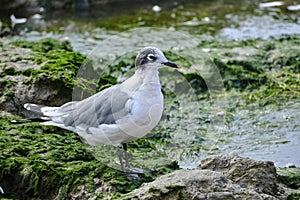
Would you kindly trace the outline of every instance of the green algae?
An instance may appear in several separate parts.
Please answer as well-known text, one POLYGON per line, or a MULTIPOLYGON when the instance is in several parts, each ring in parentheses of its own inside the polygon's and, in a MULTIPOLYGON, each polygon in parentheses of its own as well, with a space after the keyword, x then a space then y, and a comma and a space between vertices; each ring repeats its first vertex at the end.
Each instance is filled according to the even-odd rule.
POLYGON ((37 52, 46 53, 50 51, 50 50, 61 49, 68 51, 72 51, 72 48, 69 42, 60 41, 53 39, 49 38, 45 38, 38 41, 30 41, 20 40, 16 40, 12 42, 15 46, 32 49, 32 50, 37 52))
POLYGON ((278 180, 282 183, 288 186, 290 188, 295 189, 299 192, 294 192, 290 194, 287 196, 287 200, 298 200, 300 197, 300 168, 296 168, 295 166, 291 166, 287 168, 277 168, 278 180))
POLYGON ((293 193, 289 195, 288 195, 286 199, 289 200, 298 200, 300 197, 300 193, 293 193))
POLYGON ((6 191, 12 195, 12 197, 17 198, 15 189, 23 190, 24 197, 29 196, 39 196, 43 198, 54 195, 60 185, 70 185, 67 180, 63 180, 67 177, 67 179, 73 179, 86 169, 87 166, 75 164, 73 169, 72 166, 72 160, 81 160, 86 161, 91 160, 92 156, 88 154, 86 148, 82 147, 79 138, 75 135, 71 133, 66 133, 53 127, 42 126, 37 124, 29 125, 13 126, 10 124, 8 119, 1 118, 1 138, 3 139, 1 143, 1 149, 5 149, 5 151, 1 152, 1 184, 6 191), (58 145, 64 141, 69 145, 59 146, 58 145), (14 189, 14 185, 18 185, 18 187, 14 189), (62 162, 67 160, 70 162, 62 162), (74 168, 79 166, 79 169, 74 168), (56 155, 62 155, 59 157, 56 155), (55 142, 57 139, 58 143, 55 142))
POLYGON ((1 137, 0 148, 4 150, 0 154, 0 184, 10 198, 28 198, 36 197, 46 199, 53 199, 59 194, 61 199, 67 198, 72 192, 76 192, 76 188, 81 185, 84 185, 87 192, 92 193, 100 186, 94 183, 94 179, 97 178, 104 182, 107 182, 108 186, 116 193, 111 194, 108 189, 107 194, 98 194, 101 196, 109 195, 113 196, 129 192, 140 186, 142 182, 148 182, 158 175, 167 172, 159 171, 151 175, 142 175, 140 180, 129 179, 119 171, 108 167, 97 160, 86 145, 84 145, 77 134, 54 127, 48 126, 43 126, 36 123, 20 125, 17 126, 10 124, 10 119, 0 117, 1 125, 0 131, 1 137))
POLYGON ((83 99, 95 93, 95 91, 99 91, 116 83, 116 76, 113 76, 109 73, 117 70, 115 68, 123 66, 124 62, 109 67, 110 71, 110 72, 97 71, 93 67, 89 62, 89 60, 79 52, 73 52, 69 42, 59 41, 50 38, 37 41, 15 41, 13 44, 20 47, 33 49, 34 53, 32 55, 36 64, 41 65, 40 69, 27 69, 18 71, 12 68, 6 69, 0 74, 0 76, 13 75, 17 75, 21 74, 30 77, 25 81, 31 83, 40 85, 51 86, 54 88, 60 88, 61 92, 72 98, 75 100, 83 99), (77 92, 80 96, 72 96, 72 90, 77 92), (81 79, 82 76, 86 79, 81 79), (90 88, 95 88, 94 90, 90 88))
POLYGON ((221 73, 226 89, 226 97, 218 96, 226 105, 228 112, 232 113, 232 117, 227 122, 229 129, 215 133, 218 139, 225 142, 217 142, 216 146, 220 149, 214 152, 216 153, 233 152, 242 155, 251 156, 256 159, 269 159, 274 161, 281 166, 288 162, 294 162, 299 166, 299 160, 295 158, 290 161, 283 155, 279 153, 273 156, 269 153, 260 153, 264 150, 264 145, 268 147, 270 152, 281 152, 280 148, 283 149, 286 141, 290 144, 295 143, 294 149, 299 143, 298 137, 290 136, 299 131, 299 113, 297 107, 299 103, 300 79, 297 69, 300 60, 296 58, 300 50, 299 47, 300 35, 284 35, 279 38, 271 38, 267 40, 255 39, 257 40, 235 41, 220 41, 209 43, 205 43, 200 47, 211 49, 212 56, 221 73), (240 74, 240 78, 244 76, 247 84, 237 84, 233 85, 227 80, 232 80, 241 81, 234 73, 240 74), (254 71, 242 63, 251 63, 259 69, 254 71), (295 120, 278 120, 286 116, 292 116, 295 120), (293 109, 289 110, 288 105, 294 105, 293 109), (231 43, 234 47, 229 47, 231 43), (288 109, 288 112, 283 112, 288 109))
MULTIPOLYGON (((296 119, 288 125, 275 122, 276 118, 287 114, 280 114, 280 110, 288 109, 287 104, 295 105, 294 110, 299 100, 300 82, 299 84, 299 73, 292 73, 298 65, 299 61, 295 57, 299 51, 299 35, 289 36, 284 35, 279 38, 271 38, 267 40, 258 39, 254 40, 238 41, 207 41, 200 44, 197 48, 203 48, 210 52, 210 57, 214 62, 222 78, 224 85, 224 93, 216 93, 212 97, 210 88, 205 89, 206 86, 199 84, 201 92, 196 92, 197 98, 186 97, 190 100, 180 100, 179 110, 175 105, 179 103, 174 99, 171 98, 167 100, 172 106, 165 104, 165 112, 168 118, 166 123, 168 127, 177 127, 169 131, 172 138, 168 141, 173 145, 165 151, 172 155, 178 153, 179 157, 176 157, 180 162, 185 160, 196 163, 207 155, 212 154, 228 152, 240 152, 249 155, 248 148, 255 152, 255 148, 260 148, 261 143, 267 145, 277 144, 285 138, 284 132, 288 133, 298 130, 299 125, 296 119), (188 109, 189 105, 194 108, 189 110, 191 114, 187 113, 180 115, 181 110, 188 109), (294 61, 277 64, 284 54, 284 59, 294 61), (277 139, 274 139, 272 135, 278 135, 283 138, 276 143, 277 139), (275 113, 265 118, 261 112, 269 113, 275 113), (236 140, 241 141, 241 145, 235 143, 236 140), (186 123, 178 126, 186 119, 186 123), (217 100, 221 104, 214 104, 217 100), (238 146, 232 149, 231 145, 238 146), (170 114, 168 113, 175 113, 174 117, 170 114), (187 123, 189 128, 185 128, 187 123), (246 138, 252 138, 248 141, 246 138), (238 121, 242 121, 240 125, 238 121), (259 141, 255 144, 255 140, 259 141), (279 134, 277 129, 280 129, 279 134)), ((203 78, 206 84, 209 79, 196 71, 183 71, 185 77, 192 76, 191 80, 198 80, 200 83, 203 78)), ((190 57, 196 57, 200 49, 191 49, 190 57)), ((291 110, 290 115, 297 119, 298 112, 291 110)), ((288 141, 298 143, 297 139, 288 140, 288 141)), ((189 84, 193 83, 189 80, 189 84)), ((169 94, 165 92, 166 96, 169 94)))
POLYGON ((66 84, 67 87, 71 87, 74 85, 77 72, 85 58, 84 56, 83 56, 79 53, 75 52, 71 52, 64 50, 52 50, 42 55, 41 56, 41 57, 36 59, 40 59, 44 60, 41 62, 46 62, 41 68, 40 70, 36 70, 32 71, 31 75, 43 74, 47 75, 46 79, 50 80, 51 82, 62 81, 66 84))
POLYGON ((236 60, 229 60, 226 64, 224 63, 220 60, 214 57, 214 61, 220 71, 220 72, 224 79, 224 84, 227 90, 229 90, 232 88, 240 88, 244 89, 246 88, 250 89, 252 88, 254 89, 266 83, 266 78, 265 74, 262 73, 262 69, 259 69, 258 65, 256 62, 236 60))
POLYGON ((297 72, 300 63, 299 56, 300 51, 298 47, 300 40, 299 35, 285 35, 276 39, 263 40, 259 39, 255 40, 235 41, 226 41, 222 42, 218 41, 206 42, 201 44, 201 48, 213 48, 218 47, 217 51, 212 53, 213 60, 216 65, 217 66, 224 81, 224 84, 227 90, 235 88, 239 88, 243 90, 252 90, 251 96, 249 100, 253 98, 258 99, 268 99, 268 96, 273 96, 287 98, 296 98, 299 93, 299 75, 297 72), (243 47, 245 50, 238 53, 234 50, 238 47, 243 47), (254 97, 260 95, 256 98, 254 97))

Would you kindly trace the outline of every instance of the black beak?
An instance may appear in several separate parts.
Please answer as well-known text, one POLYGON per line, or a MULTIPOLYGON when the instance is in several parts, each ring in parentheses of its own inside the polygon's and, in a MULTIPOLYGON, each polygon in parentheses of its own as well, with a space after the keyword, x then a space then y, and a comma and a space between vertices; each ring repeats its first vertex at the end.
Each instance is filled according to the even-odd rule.
POLYGON ((161 64, 174 68, 179 68, 179 66, 173 62, 169 61, 165 62, 164 62, 161 64))

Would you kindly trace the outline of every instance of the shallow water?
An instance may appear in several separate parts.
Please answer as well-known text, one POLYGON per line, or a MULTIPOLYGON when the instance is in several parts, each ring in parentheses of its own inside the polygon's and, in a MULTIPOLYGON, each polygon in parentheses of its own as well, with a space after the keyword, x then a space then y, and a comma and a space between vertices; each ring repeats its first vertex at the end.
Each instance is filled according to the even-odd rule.
POLYGON ((230 132, 229 141, 221 150, 227 152, 245 156, 260 160, 271 160, 278 166, 286 166, 293 165, 300 166, 300 159, 298 155, 300 148, 300 101, 296 102, 286 102, 284 106, 280 107, 268 106, 267 107, 254 110, 240 110, 236 116, 236 119, 232 122, 228 131, 230 132))
MULTIPOLYGON (((85 54, 87 54, 104 40, 112 36, 123 37, 127 30, 133 37, 127 36, 129 44, 141 44, 145 40, 151 41, 152 37, 154 41, 159 40, 163 43, 164 37, 159 33, 153 33, 151 39, 147 34, 148 28, 144 34, 139 28, 151 27, 152 28, 165 28, 170 30, 184 32, 188 34, 192 34, 191 38, 208 39, 214 37, 218 39, 231 39, 266 38, 283 34, 291 34, 300 33, 300 10, 291 11, 287 10, 289 6, 298 5, 297 1, 282 1, 283 6, 265 7, 261 8, 260 3, 256 1, 232 1, 234 0, 220 1, 204 1, 200 3, 188 3, 194 1, 189 1, 177 3, 171 2, 161 2, 161 12, 152 11, 155 4, 146 4, 138 6, 134 6, 129 10, 124 10, 122 6, 114 7, 113 12, 109 12, 112 8, 108 6, 80 10, 60 11, 49 13, 42 13, 41 18, 34 18, 34 16, 28 16, 27 24, 16 24, 14 30, 16 34, 14 38, 21 39, 35 40, 41 38, 50 37, 65 40, 69 40, 75 49, 85 54), (133 29, 137 30, 137 34, 133 29)), ((114 44, 118 42, 110 41, 113 45, 119 45, 120 49, 125 47, 126 48, 128 44, 114 44)), ((103 47, 104 52, 107 47, 103 47)))
MULTIPOLYGON (((193 52, 201 41, 211 39, 219 39, 223 40, 234 39, 241 40, 251 38, 261 38, 276 37, 282 34, 291 34, 300 33, 300 18, 299 11, 288 11, 287 6, 300 4, 295 1, 287 1, 281 6, 262 8, 257 1, 226 1, 205 1, 200 4, 179 4, 173 5, 163 4, 161 12, 154 12, 151 5, 119 15, 114 12, 111 17, 101 11, 98 17, 95 10, 85 11, 78 16, 74 12, 65 15, 55 14, 43 15, 41 19, 29 19, 26 25, 17 25, 16 30, 20 32, 12 38, 34 40, 47 37, 70 41, 74 49, 96 59, 103 66, 111 64, 114 60, 138 49, 144 46, 153 45, 165 50, 171 50, 180 54, 184 57, 199 55, 209 59, 209 52, 193 52)), ((233 153, 257 159, 274 161, 277 166, 295 165, 300 166, 300 160, 298 154, 300 147, 300 102, 286 102, 285 106, 275 107, 237 108, 234 112, 234 119, 227 125, 222 114, 229 107, 234 107, 230 102, 220 103, 212 96, 211 102, 203 102, 179 100, 179 106, 175 109, 166 102, 166 112, 170 120, 163 120, 160 127, 165 130, 173 125, 173 134, 170 140, 171 144, 167 147, 161 147, 161 150, 167 152, 167 157, 176 158, 182 167, 190 168, 196 166, 201 159, 210 154, 221 153, 233 153), (204 135, 205 141, 199 140, 199 134, 204 135), (191 153, 190 148, 197 148, 196 153, 191 153), (204 121, 214 121, 209 125, 204 121)), ((171 91, 176 86, 168 84, 162 77, 162 85, 171 91)), ((174 74, 173 80, 178 80, 174 74)), ((201 63, 192 63, 196 65, 201 63)))

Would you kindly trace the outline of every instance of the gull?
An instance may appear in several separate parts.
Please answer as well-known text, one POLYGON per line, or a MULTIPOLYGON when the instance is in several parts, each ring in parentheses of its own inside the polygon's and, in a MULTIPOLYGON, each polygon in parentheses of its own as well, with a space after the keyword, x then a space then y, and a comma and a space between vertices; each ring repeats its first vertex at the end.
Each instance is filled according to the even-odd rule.
POLYGON ((57 126, 75 132, 89 145, 94 146, 102 144, 109 145, 116 147, 122 171, 126 174, 126 168, 131 172, 141 173, 135 168, 131 168, 128 160, 127 145, 126 143, 143 137, 151 131, 160 121, 163 111, 163 95, 161 91, 161 87, 158 69, 167 66, 178 69, 178 65, 166 58, 160 49, 153 47, 146 47, 141 49, 135 60, 135 73, 129 78, 120 84, 115 85, 105 89, 81 101, 71 101, 59 107, 50 107, 28 103, 24 104, 24 108, 28 110, 42 115, 41 119, 36 117, 23 122, 39 121, 43 124, 57 126), (121 144, 123 146, 125 163, 123 161, 123 154, 120 149, 121 144))

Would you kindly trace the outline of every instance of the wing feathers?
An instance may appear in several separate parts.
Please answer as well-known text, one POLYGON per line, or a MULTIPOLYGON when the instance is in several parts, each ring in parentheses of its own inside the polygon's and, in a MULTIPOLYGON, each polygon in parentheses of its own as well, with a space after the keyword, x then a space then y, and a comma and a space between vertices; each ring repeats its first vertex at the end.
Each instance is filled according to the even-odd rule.
POLYGON ((131 112, 131 99, 127 93, 119 90, 119 84, 109 88, 88 98, 78 102, 74 101, 65 104, 60 107, 51 107, 33 104, 25 104, 24 107, 28 110, 42 115, 49 118, 53 123, 57 123, 57 126, 66 127, 74 127, 78 126, 83 127, 98 127, 102 124, 116 124, 116 121, 127 115, 131 112))
POLYGON ((79 102, 75 106, 69 116, 66 117, 64 123, 67 126, 73 126, 82 124, 87 125, 91 127, 97 127, 101 124, 115 124, 117 120, 129 113, 128 109, 126 107, 127 102, 130 98, 128 94, 119 90, 118 91, 118 86, 114 86, 108 89, 110 90, 105 90, 79 102))

